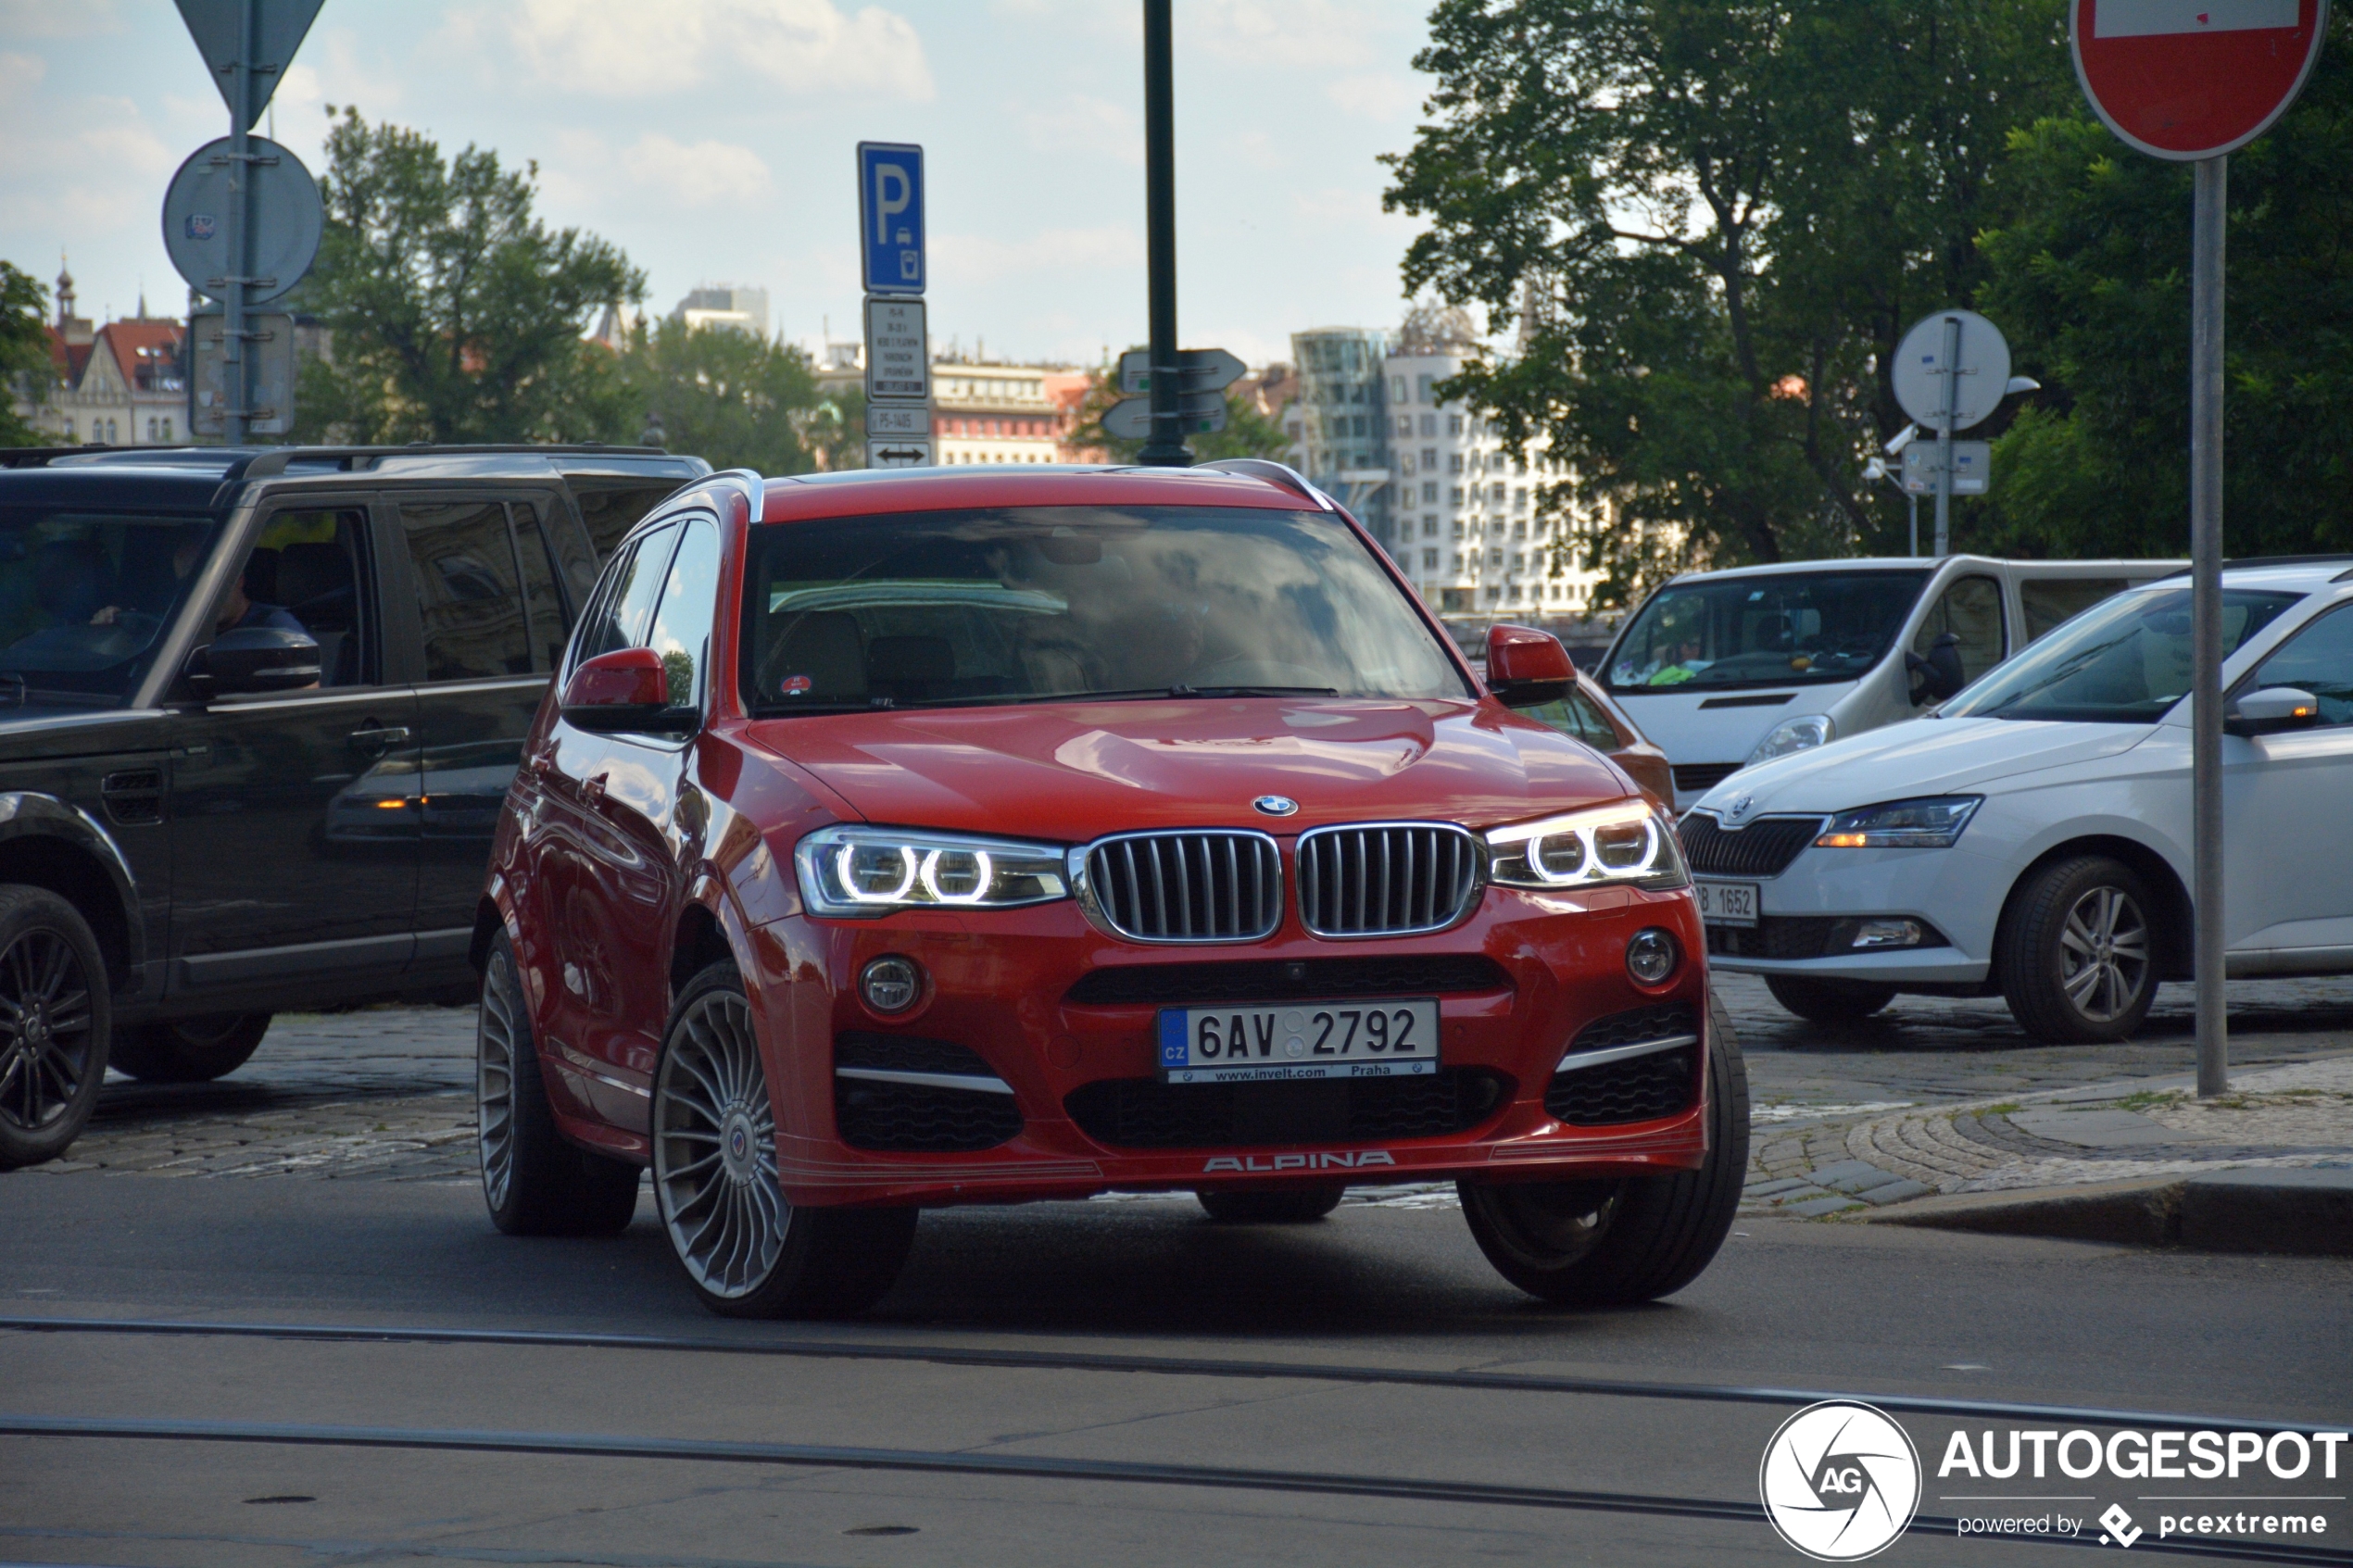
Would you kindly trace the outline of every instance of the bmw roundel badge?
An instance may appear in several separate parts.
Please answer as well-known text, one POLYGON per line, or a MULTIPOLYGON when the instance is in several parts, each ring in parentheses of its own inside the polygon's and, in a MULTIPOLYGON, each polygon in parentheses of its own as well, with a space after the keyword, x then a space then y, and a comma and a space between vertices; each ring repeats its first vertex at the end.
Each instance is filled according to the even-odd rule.
POLYGON ((1277 795, 1266 795, 1256 798, 1252 803, 1254 809, 1264 814, 1276 817, 1287 817, 1295 813, 1298 809, 1297 802, 1288 797, 1277 795))

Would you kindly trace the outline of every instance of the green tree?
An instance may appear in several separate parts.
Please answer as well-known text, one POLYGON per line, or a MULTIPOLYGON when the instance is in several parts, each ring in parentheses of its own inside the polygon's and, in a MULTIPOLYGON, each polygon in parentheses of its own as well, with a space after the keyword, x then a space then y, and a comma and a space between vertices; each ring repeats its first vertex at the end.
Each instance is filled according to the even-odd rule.
POLYGON ((36 278, 0 259, 0 445, 16 446, 41 445, 48 439, 16 411, 16 395, 36 407, 46 400, 54 374, 45 320, 46 293, 36 278))
POLYGON ((767 475, 804 472, 814 465, 803 433, 821 401, 811 363, 799 349, 743 332, 711 327, 695 331, 677 320, 664 320, 649 329, 641 321, 617 368, 623 398, 636 419, 659 416, 665 444, 673 450, 701 456, 718 468, 749 467, 767 475))
POLYGON ((1873 444, 1902 425, 1886 380, 1894 343, 1914 317, 1969 297, 1984 268, 1973 246, 2006 134, 2071 94, 2058 0, 1995 0, 1960 8, 1937 0, 1439 0, 1418 65, 1438 82, 1413 148, 1395 157, 1386 206, 1429 220, 1404 259, 1405 284, 1522 324, 1516 353, 1472 363, 1447 389, 1488 413, 1516 449, 1539 435, 1574 476, 1544 487, 1544 508, 1604 519, 1587 546, 1609 602, 1671 567, 1849 553, 1899 537, 1901 506, 1866 490, 1859 473, 1873 444))
POLYGON ((635 433, 614 356, 581 338, 590 315, 610 301, 641 299, 644 277, 613 245, 573 229, 550 230, 533 215, 536 163, 518 172, 503 169, 497 155, 471 145, 450 159, 424 134, 387 123, 371 126, 348 107, 332 122, 323 190, 328 216, 317 268, 299 291, 299 307, 317 313, 333 331, 333 358, 306 364, 299 395, 298 434, 373 443, 623 439, 635 433))
MULTIPOLYGON (((1198 462, 1237 458, 1280 458, 1291 444, 1277 421, 1261 413, 1253 400, 1228 388, 1225 393, 1226 426, 1220 431, 1188 434, 1186 442, 1198 462)), ((1146 443, 1112 437, 1101 428, 1101 417, 1125 395, 1116 387, 1116 363, 1097 370, 1077 411, 1077 422, 1066 441, 1076 447, 1104 447, 1113 462, 1132 463, 1146 443)))
MULTIPOLYGON (((1981 243, 1991 270, 1982 306, 2010 332, 2020 369, 2044 381, 2046 390, 1997 441, 1985 547, 2023 554, 2182 556, 2188 543, 2188 363, 2191 170, 2128 149, 2084 112, 2045 119, 2014 135, 2004 180, 2010 212, 1981 243)), ((2225 351, 2225 545, 2232 556, 2353 549, 2353 23, 2340 11, 2301 100, 2273 131, 2230 159, 2225 351)))

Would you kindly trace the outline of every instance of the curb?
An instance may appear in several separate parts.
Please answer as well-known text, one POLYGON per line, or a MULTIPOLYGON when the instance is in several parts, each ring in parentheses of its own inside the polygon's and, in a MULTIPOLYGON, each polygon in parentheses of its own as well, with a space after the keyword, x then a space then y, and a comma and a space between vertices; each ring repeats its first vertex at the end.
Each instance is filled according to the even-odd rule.
POLYGON ((1867 1223, 2151 1246, 2178 1246, 2204 1251, 2353 1257, 2353 1167, 2235 1169, 2201 1174, 1989 1194, 1919 1198, 1894 1208, 1853 1216, 1867 1223))

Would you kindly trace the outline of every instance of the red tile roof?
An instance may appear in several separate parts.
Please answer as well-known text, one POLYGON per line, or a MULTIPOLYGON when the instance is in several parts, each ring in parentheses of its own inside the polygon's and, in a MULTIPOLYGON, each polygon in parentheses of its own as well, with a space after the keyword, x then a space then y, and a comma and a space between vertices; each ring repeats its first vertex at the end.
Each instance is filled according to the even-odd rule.
POLYGON ((96 336, 107 341, 127 384, 138 390, 156 390, 152 383, 159 375, 170 373, 184 330, 179 322, 157 319, 131 319, 114 321, 100 329, 96 336))

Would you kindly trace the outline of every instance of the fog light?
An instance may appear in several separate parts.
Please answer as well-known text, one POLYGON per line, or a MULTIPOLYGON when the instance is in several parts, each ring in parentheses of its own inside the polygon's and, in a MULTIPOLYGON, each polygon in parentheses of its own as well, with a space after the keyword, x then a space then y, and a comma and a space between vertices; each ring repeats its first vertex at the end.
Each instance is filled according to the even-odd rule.
POLYGON ((1678 945, 1670 933, 1659 928, 1645 928, 1629 939, 1626 952, 1626 961, 1629 972, 1638 982, 1646 985, 1656 985, 1666 980, 1675 970, 1679 958, 1678 945))
POLYGON ((922 994, 922 971, 911 958, 890 954, 870 961, 860 973, 861 993, 867 1005, 878 1013, 896 1014, 912 1006, 922 994))
POLYGON ((1923 940, 1923 930, 1919 922, 1904 919, 1860 920, 1856 925, 1850 947, 1855 949, 1909 947, 1920 945, 1923 940))

